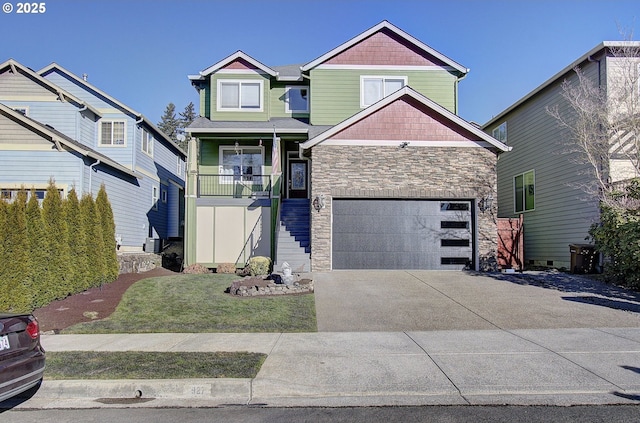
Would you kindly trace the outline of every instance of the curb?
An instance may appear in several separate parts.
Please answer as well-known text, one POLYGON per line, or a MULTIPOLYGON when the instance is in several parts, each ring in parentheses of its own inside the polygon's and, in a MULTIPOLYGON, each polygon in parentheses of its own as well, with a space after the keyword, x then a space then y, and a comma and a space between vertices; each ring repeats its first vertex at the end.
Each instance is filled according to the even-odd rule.
POLYGON ((65 400, 70 399, 93 399, 99 402, 114 403, 124 403, 135 400, 142 402, 155 399, 190 400, 204 400, 213 404, 246 404, 251 400, 252 379, 246 378, 211 378, 209 379, 166 379, 150 380, 146 379, 130 380, 44 380, 38 391, 34 394, 33 399, 65 400))

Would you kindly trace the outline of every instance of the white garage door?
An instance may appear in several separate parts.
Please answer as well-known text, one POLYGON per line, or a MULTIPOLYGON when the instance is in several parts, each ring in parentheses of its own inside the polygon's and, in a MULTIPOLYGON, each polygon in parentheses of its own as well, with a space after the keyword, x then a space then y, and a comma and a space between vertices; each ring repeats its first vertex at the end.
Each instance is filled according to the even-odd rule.
POLYGON ((332 230, 332 269, 461 269, 472 264, 474 244, 472 214, 472 203, 468 200, 439 200, 333 199, 332 204, 333 215, 332 230))

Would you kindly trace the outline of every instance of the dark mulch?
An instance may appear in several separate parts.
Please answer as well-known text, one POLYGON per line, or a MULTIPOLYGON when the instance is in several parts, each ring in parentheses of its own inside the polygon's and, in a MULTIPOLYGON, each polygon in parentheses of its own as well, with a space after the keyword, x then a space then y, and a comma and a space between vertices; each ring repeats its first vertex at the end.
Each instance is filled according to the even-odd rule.
POLYGON ((134 283, 142 279, 160 276, 176 275, 176 273, 164 268, 157 268, 147 272, 121 274, 114 282, 73 295, 61 300, 55 301, 44 307, 37 309, 32 313, 37 317, 42 332, 52 331, 56 332, 75 324, 108 317, 115 309, 119 303, 125 291, 134 283))

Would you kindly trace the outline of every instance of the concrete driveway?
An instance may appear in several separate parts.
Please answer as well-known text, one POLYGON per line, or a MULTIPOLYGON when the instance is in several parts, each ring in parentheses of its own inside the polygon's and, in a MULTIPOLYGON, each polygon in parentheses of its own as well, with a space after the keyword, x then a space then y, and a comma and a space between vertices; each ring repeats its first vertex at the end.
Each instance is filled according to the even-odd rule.
POLYGON ((554 272, 526 272, 522 274, 488 274, 451 271, 336 271, 313 274, 319 332, 418 331, 449 330, 586 328, 611 327, 640 327, 640 294, 602 284, 586 278, 554 272))

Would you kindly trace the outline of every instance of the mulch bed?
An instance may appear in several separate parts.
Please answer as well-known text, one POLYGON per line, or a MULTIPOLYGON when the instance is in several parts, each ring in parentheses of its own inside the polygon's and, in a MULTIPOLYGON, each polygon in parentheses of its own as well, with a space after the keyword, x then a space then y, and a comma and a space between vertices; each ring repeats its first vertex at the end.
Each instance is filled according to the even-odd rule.
POLYGON ((119 303, 125 291, 134 283, 142 279, 153 277, 175 275, 176 273, 164 268, 157 268, 147 272, 121 274, 114 282, 73 295, 61 300, 55 301, 44 307, 36 309, 33 313, 39 321, 41 332, 57 332, 75 324, 105 318, 112 314, 119 303))

